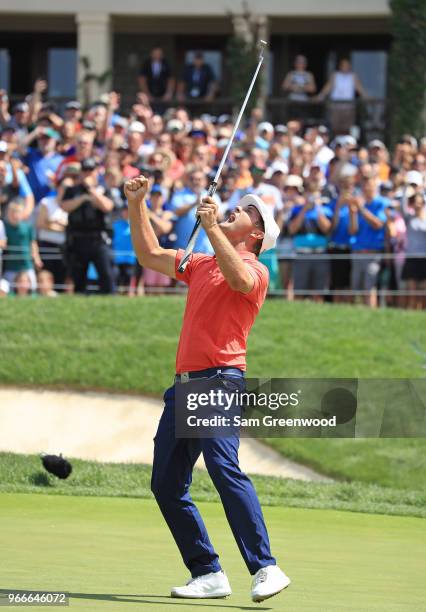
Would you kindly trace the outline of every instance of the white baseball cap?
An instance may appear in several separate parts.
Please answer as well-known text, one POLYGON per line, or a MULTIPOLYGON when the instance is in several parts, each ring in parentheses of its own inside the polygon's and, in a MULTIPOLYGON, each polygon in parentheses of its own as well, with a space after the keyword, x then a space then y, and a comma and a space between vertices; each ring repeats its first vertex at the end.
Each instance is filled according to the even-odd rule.
POLYGON ((418 186, 422 186, 423 184, 423 179, 422 175, 419 171, 413 170, 409 171, 406 175, 406 183, 410 184, 414 184, 418 186))
POLYGON ((276 244, 277 239, 280 233, 280 230, 269 207, 261 200, 261 198, 253 194, 247 194, 240 200, 239 205, 244 208, 250 205, 255 206, 262 218, 264 223, 264 236, 260 252, 266 251, 273 248, 276 244))
POLYGON ((183 130, 185 126, 184 125, 182 121, 178 119, 170 119, 167 123, 167 131, 178 132, 183 130))
POLYGON ((273 175, 276 172, 280 172, 286 175, 289 171, 288 166, 284 161, 279 160, 275 160, 266 170, 265 175, 265 179, 270 179, 273 175))
POLYGON ((134 132, 141 133, 141 134, 145 133, 146 129, 143 123, 139 121, 133 121, 130 125, 128 129, 129 132, 134 132))
POLYGON ((258 124, 258 132, 261 133, 265 131, 270 133, 274 133, 274 126, 269 122, 265 121, 258 124))

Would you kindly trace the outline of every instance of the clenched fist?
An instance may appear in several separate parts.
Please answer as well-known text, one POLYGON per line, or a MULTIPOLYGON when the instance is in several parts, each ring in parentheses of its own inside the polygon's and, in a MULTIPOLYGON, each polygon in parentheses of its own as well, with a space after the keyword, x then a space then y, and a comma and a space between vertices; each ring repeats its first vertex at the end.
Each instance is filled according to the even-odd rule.
POLYGON ((202 226, 207 230, 213 227, 218 224, 218 206, 214 200, 210 197, 204 197, 201 202, 197 209, 197 214, 200 217, 202 226))
POLYGON ((147 193, 148 189, 148 179, 141 175, 133 179, 127 181, 124 186, 124 192, 128 202, 138 202, 142 201, 145 197, 147 193))

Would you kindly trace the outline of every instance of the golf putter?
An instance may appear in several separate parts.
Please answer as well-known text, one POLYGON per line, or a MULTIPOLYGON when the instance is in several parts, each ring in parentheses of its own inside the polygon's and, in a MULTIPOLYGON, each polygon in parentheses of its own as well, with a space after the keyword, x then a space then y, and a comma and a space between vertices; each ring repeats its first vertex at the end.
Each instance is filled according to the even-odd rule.
MULTIPOLYGON (((233 130, 226 147, 219 165, 214 178, 212 182, 210 183, 206 197, 211 197, 215 194, 220 176, 230 150, 241 119, 252 91, 257 77, 264 59, 264 51, 267 44, 264 40, 260 40, 260 49, 259 60, 254 74, 246 95, 234 125, 233 130)), ((178 270, 181 274, 185 269, 193 250, 201 228, 201 220, 198 215, 183 256, 179 264, 178 270)))

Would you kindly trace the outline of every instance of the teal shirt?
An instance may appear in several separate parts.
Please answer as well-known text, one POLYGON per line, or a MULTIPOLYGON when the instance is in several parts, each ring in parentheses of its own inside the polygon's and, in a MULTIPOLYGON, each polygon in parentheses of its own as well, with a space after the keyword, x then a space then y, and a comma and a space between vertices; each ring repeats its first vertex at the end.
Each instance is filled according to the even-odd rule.
POLYGON ((12 225, 7 221, 4 222, 7 239, 7 248, 6 253, 7 257, 4 262, 6 271, 14 271, 16 272, 33 269, 33 264, 31 252, 31 242, 36 240, 34 227, 30 223, 22 222, 17 225, 12 225))

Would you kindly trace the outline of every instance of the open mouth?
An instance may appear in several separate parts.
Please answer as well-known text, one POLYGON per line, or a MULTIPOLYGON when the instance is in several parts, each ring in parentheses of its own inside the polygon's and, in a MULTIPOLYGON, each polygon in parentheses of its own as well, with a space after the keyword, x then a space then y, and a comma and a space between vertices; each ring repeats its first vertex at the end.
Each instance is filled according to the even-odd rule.
POLYGON ((231 223, 235 221, 236 217, 236 216, 235 212, 231 212, 227 219, 227 222, 231 223))

